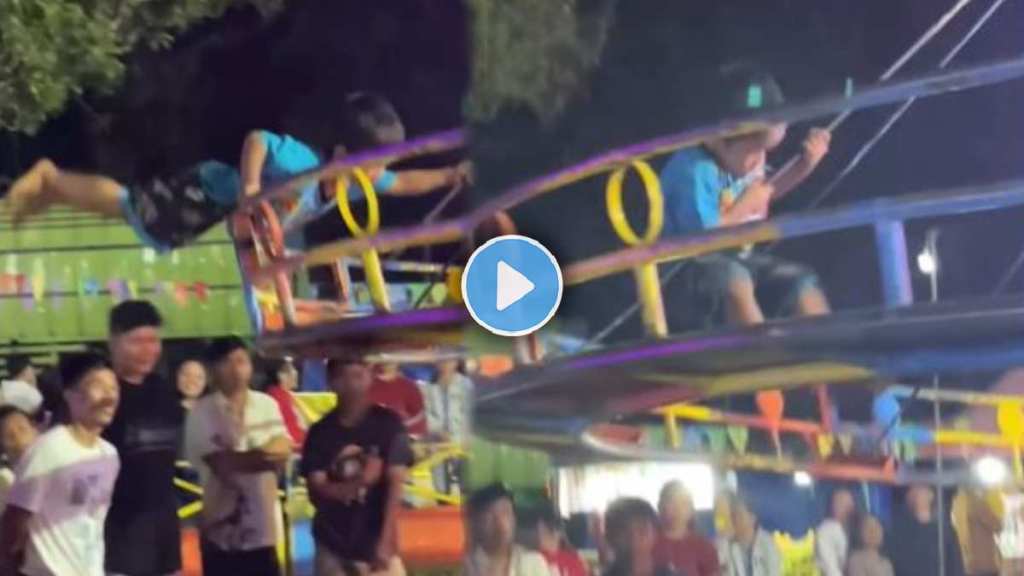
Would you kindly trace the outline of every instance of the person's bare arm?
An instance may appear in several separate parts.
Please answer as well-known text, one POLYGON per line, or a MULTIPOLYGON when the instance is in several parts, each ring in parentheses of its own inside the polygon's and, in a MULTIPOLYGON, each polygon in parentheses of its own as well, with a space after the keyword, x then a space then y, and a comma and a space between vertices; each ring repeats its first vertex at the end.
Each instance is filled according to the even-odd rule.
POLYGON ((439 189, 463 184, 471 180, 471 163, 463 162, 453 166, 435 169, 405 170, 395 172, 395 185, 386 193, 395 196, 414 196, 423 195, 439 189))
POLYGON ((247 196, 257 194, 260 189, 262 172, 267 155, 267 148, 262 135, 260 131, 250 131, 244 141, 239 164, 239 169, 243 194, 247 196))
POLYGON ((234 451, 223 451, 212 453, 203 458, 217 476, 227 477, 233 474, 269 471, 275 471, 281 468, 287 461, 291 454, 292 444, 288 436, 277 436, 259 448, 242 452, 234 451))
POLYGON ((309 492, 314 505, 324 502, 333 501, 347 504, 359 498, 361 486, 359 482, 331 482, 325 471, 313 471, 308 478, 309 492))
POLYGON ((812 173, 829 150, 831 136, 829 132, 823 129, 817 128, 811 130, 803 144, 803 151, 798 160, 787 169, 773 178, 773 184, 775 188, 772 201, 777 201, 796 188, 812 173))
POLYGON ((397 538, 398 516, 401 509, 404 482, 407 474, 407 466, 389 466, 386 473, 386 481, 388 485, 385 507, 384 522, 382 528, 380 541, 376 554, 378 563, 385 564, 397 553, 397 538))
POLYGON ((738 200, 720 216, 719 226, 733 226, 764 218, 767 214, 769 204, 775 193, 773 185, 758 181, 750 184, 738 200))
POLYGON ((29 531, 28 526, 33 513, 13 505, 8 505, 0 519, 0 576, 16 576, 21 563, 23 554, 27 545, 29 531))

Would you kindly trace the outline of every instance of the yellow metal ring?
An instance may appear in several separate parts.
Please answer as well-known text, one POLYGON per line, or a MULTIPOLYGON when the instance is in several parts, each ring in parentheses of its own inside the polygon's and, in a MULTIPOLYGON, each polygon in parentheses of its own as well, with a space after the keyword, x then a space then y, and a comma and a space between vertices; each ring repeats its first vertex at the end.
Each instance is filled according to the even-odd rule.
POLYGON ((651 244, 657 240, 663 228, 664 212, 664 199, 659 179, 649 164, 642 160, 633 160, 629 165, 616 170, 610 175, 606 188, 606 204, 609 218, 613 228, 621 240, 628 245, 651 244), (641 178, 648 201, 648 226, 642 238, 632 228, 625 213, 623 205, 623 183, 627 169, 632 167, 641 178))
POLYGON ((361 237, 376 234, 380 224, 380 218, 378 198, 372 182, 364 170, 357 167, 352 170, 351 174, 364 196, 367 208, 367 223, 365 228, 360 226, 353 215, 348 196, 348 179, 340 178, 335 181, 335 194, 339 212, 345 224, 354 237, 361 237))

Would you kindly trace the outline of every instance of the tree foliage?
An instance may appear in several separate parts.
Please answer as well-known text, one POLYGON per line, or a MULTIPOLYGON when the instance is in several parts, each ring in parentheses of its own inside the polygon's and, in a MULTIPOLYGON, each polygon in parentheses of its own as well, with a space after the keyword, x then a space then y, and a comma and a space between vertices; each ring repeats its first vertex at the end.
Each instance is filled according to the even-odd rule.
POLYGON ((0 0, 0 129, 33 134, 47 119, 63 110, 68 100, 88 91, 107 92, 118 86, 125 73, 124 57, 134 48, 162 49, 170 46, 175 35, 197 22, 221 16, 233 4, 252 4, 265 13, 274 12, 283 0, 0 0))
POLYGON ((583 90, 589 71, 599 62, 612 18, 614 0, 467 0, 472 16, 471 28, 473 48, 472 88, 467 101, 467 114, 470 120, 483 121, 491 119, 506 107, 525 106, 544 122, 550 122, 562 112, 572 98, 583 90))

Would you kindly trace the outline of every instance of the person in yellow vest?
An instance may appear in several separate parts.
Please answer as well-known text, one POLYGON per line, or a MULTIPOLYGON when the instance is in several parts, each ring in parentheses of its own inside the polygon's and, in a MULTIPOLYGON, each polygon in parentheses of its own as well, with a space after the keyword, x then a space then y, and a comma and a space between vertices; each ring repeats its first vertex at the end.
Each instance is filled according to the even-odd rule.
POLYGON ((953 524, 957 534, 963 555, 966 576, 995 576, 1000 574, 1000 556, 996 542, 996 536, 1003 528, 1003 508, 1001 496, 996 492, 986 492, 978 489, 966 488, 958 491, 952 506, 953 524))

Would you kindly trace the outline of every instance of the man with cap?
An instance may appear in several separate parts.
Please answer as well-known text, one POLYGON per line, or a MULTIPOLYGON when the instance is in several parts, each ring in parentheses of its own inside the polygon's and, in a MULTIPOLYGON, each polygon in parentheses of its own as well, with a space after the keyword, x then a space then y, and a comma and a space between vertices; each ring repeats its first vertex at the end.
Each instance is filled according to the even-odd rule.
POLYGON ((111 361, 120 387, 120 408, 103 436, 117 448, 122 462, 106 524, 106 571, 112 576, 159 576, 175 574, 181 570, 180 531, 177 513, 177 496, 173 483, 184 418, 184 413, 174 388, 154 371, 162 353, 161 334, 162 318, 154 306, 146 301, 130 300, 113 307, 109 317, 109 346, 111 361))
POLYGON ((7 357, 7 370, 8 378, 0 383, 0 405, 12 405, 31 415, 36 415, 43 402, 43 398, 38 388, 36 371, 32 364, 29 355, 15 354, 7 357))

